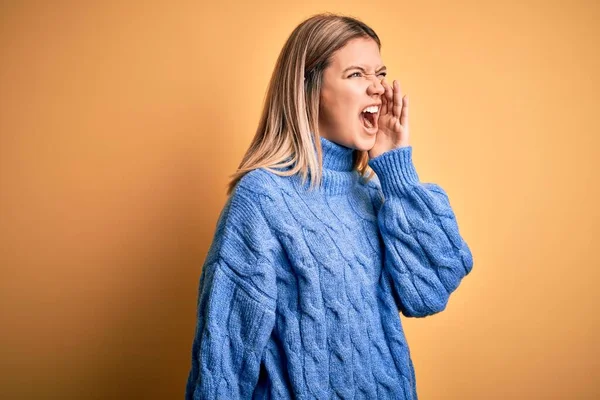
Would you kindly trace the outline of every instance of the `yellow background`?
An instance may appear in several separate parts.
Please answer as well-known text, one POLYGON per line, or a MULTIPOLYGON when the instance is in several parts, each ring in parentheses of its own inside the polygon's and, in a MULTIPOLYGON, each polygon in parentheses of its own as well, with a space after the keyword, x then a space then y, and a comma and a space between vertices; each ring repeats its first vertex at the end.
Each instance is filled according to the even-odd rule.
POLYGON ((423 319, 402 319, 415 364, 420 399, 600 399, 598 327, 599 258, 598 123, 600 4, 595 1, 304 1, 300 2, 148 1, 140 2, 3 2, 0 8, 0 347, 0 398, 7 399, 174 399, 183 397, 194 330, 198 279, 225 196, 225 186, 254 134, 270 74, 285 39, 302 19, 325 10, 359 17, 378 32, 390 79, 398 79, 410 99, 411 139, 414 161, 422 181, 439 183, 448 192, 462 234, 472 249, 475 265, 441 314, 423 319))

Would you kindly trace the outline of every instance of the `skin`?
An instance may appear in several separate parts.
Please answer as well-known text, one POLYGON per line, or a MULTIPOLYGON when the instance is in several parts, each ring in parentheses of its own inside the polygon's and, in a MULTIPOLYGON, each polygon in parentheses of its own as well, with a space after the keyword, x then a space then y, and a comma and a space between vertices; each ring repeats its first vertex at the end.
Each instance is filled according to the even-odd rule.
POLYGON ((320 95, 319 128, 321 136, 346 147, 366 151, 371 159, 396 148, 409 146, 408 96, 402 94, 399 82, 395 80, 390 86, 385 79, 386 69, 379 69, 383 64, 378 47, 375 41, 370 38, 357 38, 350 41, 333 55, 329 66, 324 70, 323 83, 320 95), (372 104, 381 104, 376 119, 377 134, 371 134, 365 130, 359 116, 363 109, 372 104), (359 69, 343 70, 353 65, 359 65, 365 68, 365 73, 359 69))

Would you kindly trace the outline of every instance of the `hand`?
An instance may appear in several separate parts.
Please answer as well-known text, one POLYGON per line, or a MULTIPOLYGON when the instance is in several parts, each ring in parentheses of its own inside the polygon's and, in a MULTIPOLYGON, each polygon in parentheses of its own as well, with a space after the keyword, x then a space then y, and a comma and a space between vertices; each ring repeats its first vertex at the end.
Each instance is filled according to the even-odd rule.
POLYGON ((409 146, 408 95, 402 96, 399 83, 394 80, 392 88, 384 79, 382 83, 386 91, 382 97, 382 103, 378 119, 378 130, 375 145, 368 152, 369 158, 372 159, 385 152, 400 147, 405 147, 409 146))

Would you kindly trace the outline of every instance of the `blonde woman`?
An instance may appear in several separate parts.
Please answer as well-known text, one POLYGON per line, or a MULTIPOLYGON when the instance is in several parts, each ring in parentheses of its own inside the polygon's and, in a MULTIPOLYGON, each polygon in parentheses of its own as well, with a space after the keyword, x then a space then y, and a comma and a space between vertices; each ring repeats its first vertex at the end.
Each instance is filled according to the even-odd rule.
POLYGON ((258 129, 229 187, 229 197, 219 217, 214 238, 202 268, 199 285, 197 324, 192 349, 192 362, 186 389, 186 399, 417 399, 415 371, 399 314, 409 317, 425 317, 445 310, 451 293, 471 270, 474 263, 469 248, 461 236, 446 192, 437 184, 420 182, 412 160, 409 133, 408 99, 396 81, 389 86, 380 53, 381 42, 373 30, 357 19, 328 13, 313 16, 296 27, 283 47, 271 79, 258 129))

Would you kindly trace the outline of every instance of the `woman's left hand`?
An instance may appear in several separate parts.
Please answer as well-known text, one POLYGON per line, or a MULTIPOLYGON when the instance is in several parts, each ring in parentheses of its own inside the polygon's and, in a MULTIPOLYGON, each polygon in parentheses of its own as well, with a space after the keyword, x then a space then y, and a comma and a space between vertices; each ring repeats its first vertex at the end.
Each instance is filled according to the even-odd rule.
POLYGON ((376 137, 375 145, 368 152, 369 158, 372 159, 385 152, 400 147, 405 147, 409 146, 408 95, 402 96, 399 83, 394 80, 393 87, 388 84, 385 79, 381 81, 385 89, 385 93, 381 96, 382 102, 378 119, 378 130, 376 137))

